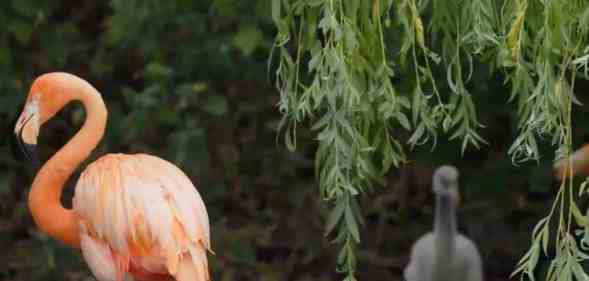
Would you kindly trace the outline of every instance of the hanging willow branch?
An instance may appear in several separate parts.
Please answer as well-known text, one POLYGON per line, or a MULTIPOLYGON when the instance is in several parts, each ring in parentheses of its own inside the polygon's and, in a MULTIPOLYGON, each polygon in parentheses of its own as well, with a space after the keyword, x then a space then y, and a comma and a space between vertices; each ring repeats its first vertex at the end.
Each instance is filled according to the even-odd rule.
MULTIPOLYGON (((478 133, 484 127, 478 121, 475 103, 476 99, 469 90, 469 81, 475 66, 484 63, 503 72, 511 87, 510 101, 516 102, 519 118, 519 133, 508 152, 514 163, 539 159, 538 138, 549 137, 561 156, 567 158, 571 150, 571 111, 575 98, 572 91, 576 75, 587 78, 589 59, 589 4, 584 0, 510 0, 496 1, 462 0, 456 1, 434 0, 272 0, 272 16, 278 30, 274 51, 279 52, 276 73, 276 85, 280 93, 279 111, 284 115, 281 123, 287 147, 293 151, 296 147, 296 128, 304 121, 314 131, 318 145, 315 160, 320 195, 329 208, 325 234, 340 246, 337 269, 345 275, 345 280, 354 280, 357 262, 356 249, 361 240, 360 233, 362 218, 357 197, 382 181, 382 176, 392 167, 405 162, 404 148, 395 132, 400 128, 413 132, 406 142, 412 147, 432 141, 434 146, 440 132, 448 133, 451 139, 460 140, 462 153, 468 147, 478 148, 487 142, 478 133), (400 71, 414 90, 400 93, 391 80, 400 71), (434 70, 443 71, 446 76, 439 80, 434 70), (392 45, 401 47, 393 53, 392 45)), ((577 247, 572 227, 575 218, 579 227, 589 227, 580 220, 583 216, 576 206, 572 192, 564 190, 565 180, 548 216, 540 221, 533 234, 530 252, 521 260, 516 272, 531 278, 541 251, 546 254, 550 240, 548 228, 553 215, 558 212, 558 234, 553 238, 557 251, 548 279, 568 275, 580 278, 584 273, 578 265, 582 250, 577 247)))
MULTIPOLYGON (((506 3, 504 9, 506 17, 511 20, 511 24, 507 30, 505 44, 500 51, 504 57, 502 63, 508 70, 508 78, 512 84, 511 100, 517 99, 518 111, 520 117, 519 134, 509 151, 515 162, 539 158, 537 143, 537 136, 550 136, 553 144, 558 147, 557 157, 563 157, 570 167, 570 153, 572 145, 572 124, 571 115, 573 102, 579 104, 572 91, 578 70, 586 69, 588 40, 589 6, 586 1, 570 1, 564 0, 544 1, 518 0, 506 3)), ((577 196, 573 192, 572 174, 570 170, 561 185, 549 214, 537 224, 532 234, 532 243, 528 252, 522 257, 514 274, 522 273, 520 277, 535 280, 534 270, 541 255, 549 256, 548 246, 554 243, 556 253, 549 267, 545 280, 588 280, 589 278, 580 263, 588 259, 588 230, 587 219, 589 212, 583 215, 577 206, 576 197, 584 195, 588 180, 583 183, 577 196), (554 237, 550 237, 551 224, 557 228, 554 237)))
POLYGON ((363 222, 356 197, 379 180, 392 164, 397 165, 405 159, 403 148, 391 133, 391 127, 398 126, 411 130, 411 125, 405 112, 410 106, 409 99, 398 94, 391 81, 394 74, 388 57, 383 34, 393 0, 372 1, 351 0, 327 1, 273 1, 273 17, 279 30, 276 45, 281 55, 277 71, 277 86, 281 92, 280 111, 284 114, 283 125, 286 129, 285 138, 288 146, 294 150, 296 124, 306 119, 313 121, 311 129, 316 132, 316 138, 319 143, 315 158, 320 195, 331 208, 327 220, 326 232, 341 248, 338 258, 338 270, 346 275, 346 280, 353 280, 357 262, 356 248, 360 240, 359 227, 363 222))

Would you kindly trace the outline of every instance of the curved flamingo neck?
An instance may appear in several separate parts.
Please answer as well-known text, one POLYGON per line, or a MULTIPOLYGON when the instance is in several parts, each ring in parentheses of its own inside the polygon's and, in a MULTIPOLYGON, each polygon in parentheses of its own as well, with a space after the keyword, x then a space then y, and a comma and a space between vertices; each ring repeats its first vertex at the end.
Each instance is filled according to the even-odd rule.
POLYGON ((104 134, 107 116, 107 111, 99 92, 86 82, 78 78, 81 81, 67 81, 75 82, 77 87, 73 87, 70 93, 63 93, 71 95, 71 101, 80 100, 85 108, 87 117, 83 126, 63 147, 44 164, 35 177, 29 197, 29 207, 35 222, 42 231, 70 246, 78 248, 80 243, 78 219, 73 210, 64 208, 60 200, 65 183, 82 161, 86 159, 97 145, 104 134))

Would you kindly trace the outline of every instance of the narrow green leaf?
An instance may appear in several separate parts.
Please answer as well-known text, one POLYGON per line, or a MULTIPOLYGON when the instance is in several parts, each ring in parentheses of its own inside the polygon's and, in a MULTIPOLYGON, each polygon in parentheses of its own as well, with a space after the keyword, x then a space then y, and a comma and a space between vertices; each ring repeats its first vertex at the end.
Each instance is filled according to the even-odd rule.
POLYGON ((272 18, 277 25, 280 23, 281 17, 281 4, 282 0, 272 0, 272 10, 271 15, 272 13, 272 18))
MULTIPOLYGON (((345 208, 345 216, 346 226, 348 230, 356 242, 360 242, 360 238, 358 226, 356 221, 354 217, 353 211, 348 203, 345 208)), ((352 200, 354 199, 349 199, 352 200)))
POLYGON ((327 220, 324 236, 326 236, 330 233, 331 233, 342 217, 344 213, 345 201, 343 200, 339 200, 336 204, 335 208, 331 210, 327 220))

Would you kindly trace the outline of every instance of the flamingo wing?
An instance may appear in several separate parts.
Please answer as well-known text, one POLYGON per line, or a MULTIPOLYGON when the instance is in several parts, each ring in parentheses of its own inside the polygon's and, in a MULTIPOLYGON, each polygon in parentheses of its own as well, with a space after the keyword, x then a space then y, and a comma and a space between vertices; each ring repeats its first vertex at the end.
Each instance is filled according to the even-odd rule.
POLYGON ((86 242, 82 249, 85 258, 91 267, 112 266, 118 271, 117 280, 127 272, 135 275, 172 276, 177 280, 210 280, 206 252, 211 250, 209 223, 205 205, 193 184, 181 170, 172 164, 160 158, 144 154, 127 155, 123 154, 109 154, 92 163, 82 174, 77 184, 73 203, 75 212, 80 217, 81 233, 86 242), (103 260, 108 258, 106 247, 112 250, 112 264, 104 265, 103 260), (187 273, 191 275, 190 279, 186 279, 187 273))
POLYGON ((116 262, 108 245, 88 235, 85 227, 82 223, 81 228, 81 238, 80 244, 83 256, 93 274, 98 281, 113 281, 119 279, 121 279, 119 271, 116 265, 116 262))

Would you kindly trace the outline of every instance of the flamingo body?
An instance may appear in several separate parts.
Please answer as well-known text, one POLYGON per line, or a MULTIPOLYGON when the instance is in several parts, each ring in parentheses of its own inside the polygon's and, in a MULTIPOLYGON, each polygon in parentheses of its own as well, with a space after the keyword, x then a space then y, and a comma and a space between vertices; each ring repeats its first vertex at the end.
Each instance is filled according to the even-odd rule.
POLYGON ((580 149, 576 150, 570 155, 570 159, 566 158, 559 159, 554 163, 553 168, 554 175, 557 180, 561 181, 565 178, 568 178, 570 175, 575 176, 575 175, 582 176, 589 176, 589 144, 585 144, 580 149), (569 162, 570 164, 570 170, 569 167, 569 162))
POLYGON ((145 280, 158 280, 172 277, 187 270, 191 271, 196 279, 188 280, 209 280, 205 250, 210 249, 209 226, 206 209, 200 196, 191 182, 180 169, 160 158, 144 154, 108 154, 89 165, 81 175, 76 187, 73 203, 73 208, 80 221, 81 250, 93 273, 100 281, 113 280, 120 281, 126 272, 145 280), (185 259, 189 259, 190 263, 186 263, 185 259))

